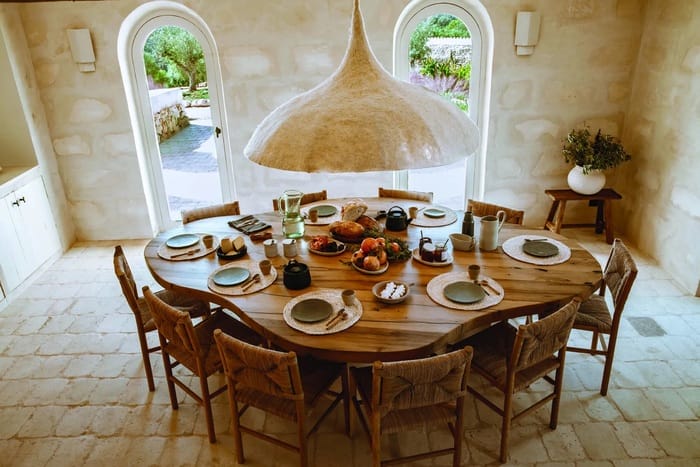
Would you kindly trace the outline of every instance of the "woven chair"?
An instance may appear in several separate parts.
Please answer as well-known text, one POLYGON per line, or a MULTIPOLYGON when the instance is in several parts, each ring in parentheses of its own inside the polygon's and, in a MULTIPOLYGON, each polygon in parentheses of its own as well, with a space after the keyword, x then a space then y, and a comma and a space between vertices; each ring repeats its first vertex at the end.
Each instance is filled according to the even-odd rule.
POLYGON ((618 332, 622 314, 631 289, 638 272, 636 264, 629 251, 620 239, 615 239, 603 273, 603 280, 598 293, 593 295, 581 304, 572 328, 579 330, 592 332, 591 348, 583 348, 568 346, 566 350, 581 353, 588 353, 592 355, 604 355, 605 361, 600 391, 604 397, 607 393, 615 351, 618 332), (604 297, 606 287, 610 290, 614 309, 611 314, 604 297), (608 335, 608 343, 606 344, 603 335, 608 335), (601 349, 596 348, 600 340, 601 349))
POLYGON ((505 222, 507 223, 523 225, 524 211, 522 210, 517 210, 497 205, 469 199, 467 205, 467 211, 471 211, 475 216, 482 217, 488 215, 496 215, 499 210, 506 212, 505 222))
MULTIPOLYGON (((328 191, 324 190, 319 192, 306 193, 302 196, 300 204, 303 205, 313 203, 313 202, 327 200, 327 192, 328 191)), ((275 198, 272 201, 274 211, 279 211, 279 199, 275 198)))
POLYGON ((492 402, 477 389, 471 385, 467 388, 479 400, 502 417, 500 462, 507 463, 509 435, 512 421, 535 410, 550 401, 552 402, 549 427, 553 429, 557 426, 560 399, 563 381, 566 345, 581 300, 577 298, 545 318, 526 325, 521 325, 516 329, 505 320, 457 345, 470 345, 474 347, 473 370, 502 392, 504 397, 502 408, 492 402), (538 401, 516 413, 513 406, 513 398, 516 393, 524 390, 539 379, 543 379, 553 384, 553 390, 538 401), (554 380, 547 375, 555 370, 554 380))
POLYGON ((406 190, 388 189, 379 186, 378 191, 378 196, 383 197, 414 200, 432 203, 433 199, 433 192, 411 191, 406 190))
POLYGON ((188 314, 180 311, 161 300, 145 286, 143 292, 158 332, 168 386, 170 399, 173 410, 179 409, 175 386, 179 387, 204 407, 208 433, 210 442, 215 444, 216 440, 211 403, 211 399, 227 390, 225 384, 210 393, 207 378, 223 368, 213 338, 214 329, 222 329, 229 334, 256 345, 261 342, 260 337, 239 321, 222 311, 218 311, 208 318, 194 326, 188 314), (180 364, 190 370, 199 380, 201 394, 198 394, 185 383, 174 375, 172 369, 180 364))
POLYGON ((223 216, 240 215, 239 201, 233 201, 233 202, 186 210, 181 211, 182 223, 183 225, 200 219, 223 216))
MULTIPOLYGON (((299 453, 301 466, 308 466, 307 438, 314 433, 325 418, 347 394, 347 374, 345 365, 309 359, 298 360, 294 352, 281 352, 253 346, 217 329, 214 333, 214 338, 218 348, 227 382, 232 422, 232 431, 238 463, 244 463, 245 459, 242 441, 242 433, 248 434, 299 453), (250 406, 297 423, 298 444, 294 445, 280 439, 241 425, 240 418, 250 406), (316 420, 312 426, 307 419, 308 412, 324 394, 331 394, 333 398, 330 404, 316 420), (329 388, 341 376, 343 387, 343 393, 330 392, 329 388)), ((349 431, 349 413, 346 399, 346 431, 349 431)))
POLYGON ((422 359, 385 363, 376 361, 372 367, 350 368, 361 399, 353 397, 362 425, 370 435, 373 467, 396 463, 411 462, 426 458, 452 454, 454 467, 461 466, 464 401, 466 396, 467 381, 473 349, 467 347, 450 353, 422 359), (381 461, 381 435, 409 430, 428 424, 434 424, 447 422, 453 434, 453 447, 381 461))
MULTIPOLYGON (((139 339, 143 362, 148 384, 149 391, 154 391, 155 387, 150 357, 150 353, 160 350, 160 346, 148 347, 147 334, 157 330, 145 299, 139 296, 135 280, 122 247, 118 245, 115 247, 113 261, 115 274, 120 284, 122 292, 135 318, 137 334, 139 339)), ((210 311, 209 304, 204 301, 196 299, 184 294, 168 290, 162 290, 155 293, 161 300, 182 311, 188 312, 191 317, 201 317, 209 315, 210 311)))

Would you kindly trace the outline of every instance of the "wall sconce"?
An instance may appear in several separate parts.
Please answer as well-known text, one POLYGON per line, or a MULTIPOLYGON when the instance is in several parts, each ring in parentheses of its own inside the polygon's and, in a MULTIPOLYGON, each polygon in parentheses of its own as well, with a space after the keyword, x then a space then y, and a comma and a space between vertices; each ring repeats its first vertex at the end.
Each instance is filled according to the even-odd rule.
POLYGON ((78 64, 80 72, 95 72, 95 58, 89 29, 68 29, 67 32, 73 60, 78 64))
POLYGON ((540 15, 536 12, 517 12, 514 44, 516 47, 516 55, 532 55, 534 51, 534 47, 537 43, 538 39, 540 24, 540 15))

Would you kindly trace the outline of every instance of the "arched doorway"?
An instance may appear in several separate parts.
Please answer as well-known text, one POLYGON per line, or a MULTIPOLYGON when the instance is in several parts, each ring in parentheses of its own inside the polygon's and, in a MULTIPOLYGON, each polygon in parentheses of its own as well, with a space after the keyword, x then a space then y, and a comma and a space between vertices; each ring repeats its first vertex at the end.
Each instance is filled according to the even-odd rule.
POLYGON ((432 169, 428 172, 398 172, 395 177, 395 186, 426 191, 435 191, 436 201, 452 204, 454 208, 463 208, 467 198, 482 199, 484 190, 485 164, 486 149, 488 138, 488 120, 494 40, 493 26, 486 10, 478 0, 456 0, 450 1, 414 0, 404 9, 395 26, 394 37, 393 72, 397 78, 409 81, 411 68, 410 51, 411 37, 421 23, 431 17, 438 15, 451 15, 465 24, 471 36, 471 77, 469 81, 468 114, 480 130, 481 144, 477 152, 464 163, 442 168, 432 169), (441 186, 447 188, 452 184, 445 183, 447 173, 451 179, 457 178, 459 192, 456 199, 453 193, 435 188, 441 186))
POLYGON ((199 15, 185 6, 166 1, 158 1, 145 4, 134 10, 123 22, 119 35, 119 58, 131 119, 152 228, 156 232, 175 226, 178 220, 177 207, 172 206, 173 198, 181 198, 182 191, 173 194, 173 188, 190 190, 193 199, 212 185, 195 172, 174 173, 169 169, 164 170, 158 138, 154 127, 152 107, 144 61, 144 46, 149 36, 158 29, 167 26, 175 26, 190 33, 201 46, 204 57, 209 95, 211 127, 214 133, 209 148, 215 161, 220 187, 220 197, 214 200, 230 201, 236 198, 229 140, 225 131, 227 128, 223 98, 223 89, 217 49, 211 32, 199 15), (188 177, 183 181, 182 174, 188 177))

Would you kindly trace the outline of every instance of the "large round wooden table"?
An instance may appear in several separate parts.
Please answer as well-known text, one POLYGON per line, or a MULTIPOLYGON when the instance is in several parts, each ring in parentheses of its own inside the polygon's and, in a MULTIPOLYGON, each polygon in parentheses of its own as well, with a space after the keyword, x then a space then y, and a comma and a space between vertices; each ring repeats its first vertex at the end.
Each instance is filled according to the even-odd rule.
MULTIPOLYGON (((329 258, 308 252, 308 242, 313 235, 328 234, 328 226, 306 226, 306 236, 298 244, 299 254, 295 259, 310 266, 312 284, 304 290, 289 290, 283 284, 282 270, 288 259, 281 255, 271 260, 279 274, 274 284, 258 292, 240 296, 220 295, 208 288, 207 281, 212 272, 228 262, 220 259, 213 253, 201 258, 184 261, 169 261, 159 257, 157 251, 169 237, 182 232, 211 233, 219 237, 242 235, 227 224, 235 216, 203 219, 160 234, 145 247, 146 263, 157 282, 165 288, 185 291, 231 310, 256 331, 281 348, 326 359, 345 362, 369 362, 417 358, 441 352, 448 346, 502 320, 555 309, 577 296, 585 299, 597 288, 602 277, 600 264, 577 242, 557 234, 505 224, 500 232, 498 249, 490 252, 479 251, 478 247, 469 252, 453 251, 454 263, 446 267, 427 266, 411 259, 405 262, 391 263, 387 271, 380 275, 366 275, 348 265, 351 252, 329 258), (285 323, 282 313, 286 303, 295 296, 321 288, 341 289, 353 288, 363 305, 363 315, 355 325, 341 332, 327 335, 309 335, 291 328, 285 323), (469 264, 479 264, 483 274, 495 279, 505 290, 504 299, 498 304, 479 311, 464 311, 446 308, 434 302, 426 292, 427 283, 437 275, 452 271, 466 271, 469 264), (508 238, 525 234, 532 234, 554 238, 566 244, 571 250, 571 258, 564 263, 550 266, 534 265, 515 260, 504 253, 500 245, 508 238), (409 297, 400 304, 389 305, 378 302, 371 293, 372 286, 380 280, 402 280, 412 284, 409 297)), ((411 247, 416 247, 422 230, 425 236, 444 241, 450 233, 461 231, 461 217, 459 213, 456 223, 441 227, 409 227, 403 232, 385 232, 389 235, 406 239, 411 247)), ((408 211, 408 206, 425 206, 417 201, 382 198, 364 198, 369 207, 368 214, 397 205, 408 211)), ((244 236, 248 251, 246 259, 265 260, 263 244, 244 236)), ((274 236, 281 244, 281 217, 271 212, 255 216, 271 224, 274 236)), ((317 204, 330 204, 340 207, 344 200, 328 200, 317 204)))

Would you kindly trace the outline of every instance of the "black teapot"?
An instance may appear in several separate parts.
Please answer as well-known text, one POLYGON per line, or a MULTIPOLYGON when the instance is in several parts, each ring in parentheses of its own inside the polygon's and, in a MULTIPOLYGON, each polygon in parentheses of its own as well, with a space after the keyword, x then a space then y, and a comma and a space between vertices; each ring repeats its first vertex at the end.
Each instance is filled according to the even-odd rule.
POLYGON ((311 277, 309 269, 306 264, 300 263, 293 259, 292 259, 284 266, 283 273, 283 282, 285 286, 290 289, 297 290, 305 288, 309 286, 311 282, 311 277))
POLYGON ((407 213, 399 206, 394 206, 388 210, 386 214, 386 220, 385 224, 387 230, 398 231, 405 230, 412 219, 408 217, 407 213))

